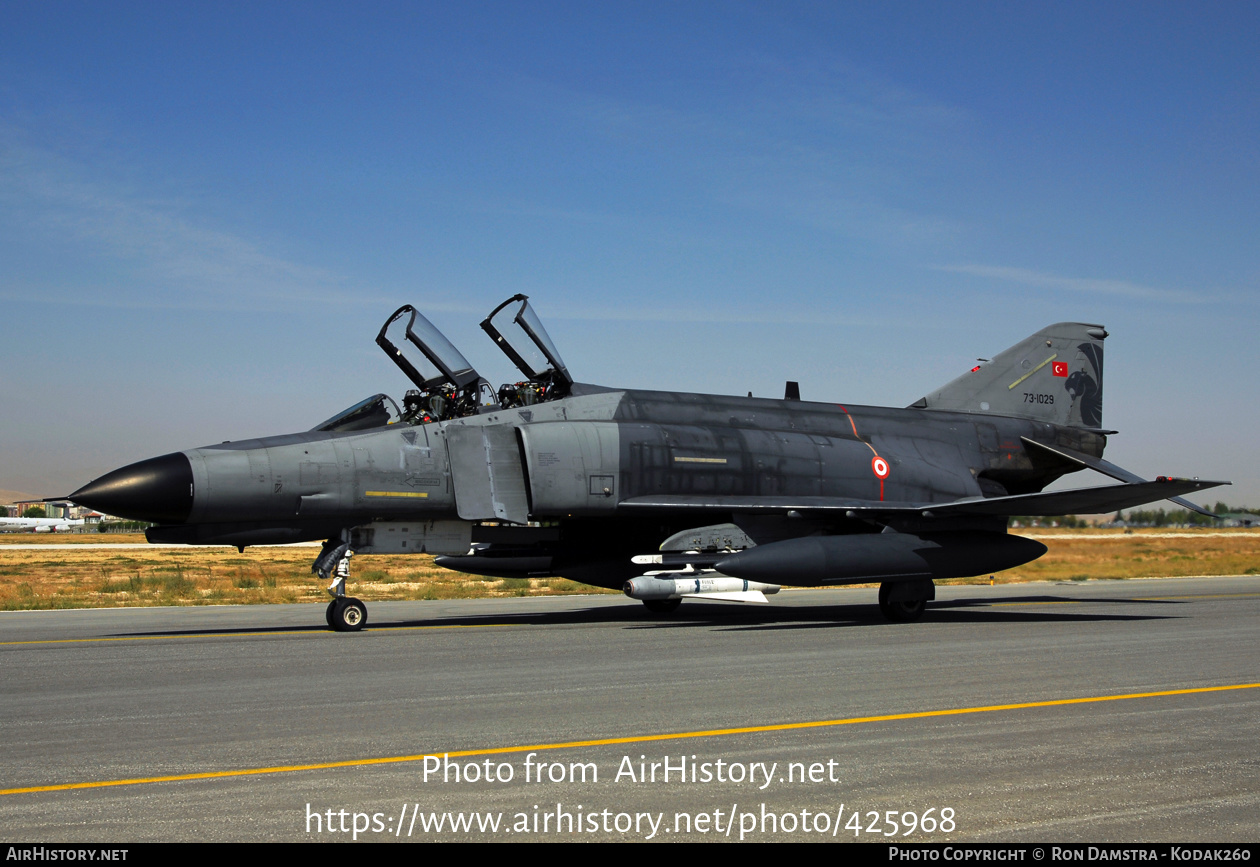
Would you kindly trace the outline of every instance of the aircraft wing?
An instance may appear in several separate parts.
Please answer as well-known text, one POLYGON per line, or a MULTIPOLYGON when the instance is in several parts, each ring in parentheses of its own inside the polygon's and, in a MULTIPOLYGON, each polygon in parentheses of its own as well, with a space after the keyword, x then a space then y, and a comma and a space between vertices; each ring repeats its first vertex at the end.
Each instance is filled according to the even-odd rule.
POLYGON ((987 498, 970 498, 941 503, 888 502, 847 498, 774 496, 764 497, 681 495, 657 495, 632 498, 620 503, 623 508, 638 510, 683 510, 737 512, 775 512, 792 511, 820 513, 843 512, 847 517, 877 520, 881 517, 913 516, 934 517, 1005 516, 1013 515, 1056 516, 1069 514, 1110 512, 1213 487, 1230 484, 1231 482, 1162 478, 1155 481, 1140 481, 1117 485, 987 498))

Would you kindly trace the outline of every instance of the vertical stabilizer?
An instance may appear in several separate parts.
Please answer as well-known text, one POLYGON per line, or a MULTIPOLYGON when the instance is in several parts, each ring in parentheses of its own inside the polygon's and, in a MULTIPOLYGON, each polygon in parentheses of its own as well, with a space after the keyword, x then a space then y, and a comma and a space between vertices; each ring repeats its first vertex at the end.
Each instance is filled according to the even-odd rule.
POLYGON ((1082 323, 1060 323, 1045 328, 916 402, 914 408, 1022 417, 1055 424, 1097 429, 1102 427, 1103 342, 1108 334, 1102 326, 1082 323))

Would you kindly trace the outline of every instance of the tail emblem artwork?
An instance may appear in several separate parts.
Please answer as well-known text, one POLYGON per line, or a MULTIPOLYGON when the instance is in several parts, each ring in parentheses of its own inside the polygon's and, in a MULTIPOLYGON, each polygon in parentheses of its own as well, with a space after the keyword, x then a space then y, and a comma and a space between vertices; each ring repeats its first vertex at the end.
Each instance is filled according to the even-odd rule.
POLYGON ((494 309, 480 325, 520 372, 520 380, 493 388, 427 319, 408 304, 389 317, 375 340, 415 386, 399 402, 378 392, 305 432, 205 446, 145 460, 98 477, 67 498, 97 511, 156 524, 145 533, 151 542, 238 546, 323 540, 313 571, 330 582, 326 621, 336 631, 357 631, 367 623, 367 605, 345 593, 353 554, 428 553, 444 568, 493 577, 557 576, 622 591, 658 614, 673 611, 687 598, 763 603, 783 585, 814 586, 878 582, 880 610, 892 621, 916 621, 935 595, 934 580, 994 573, 1035 560, 1046 546, 1006 532, 1007 517, 1109 512, 1163 499, 1203 512, 1181 496, 1229 482, 1165 477, 1149 481, 1102 459, 1110 431, 1102 428, 1103 343, 1108 334, 1100 324, 1060 323, 1046 327, 904 408, 854 406, 801 400, 797 381, 787 381, 784 400, 612 388, 575 382, 526 296, 516 295, 494 309), (1058 478, 1087 468, 1120 483, 1046 492, 1058 478))

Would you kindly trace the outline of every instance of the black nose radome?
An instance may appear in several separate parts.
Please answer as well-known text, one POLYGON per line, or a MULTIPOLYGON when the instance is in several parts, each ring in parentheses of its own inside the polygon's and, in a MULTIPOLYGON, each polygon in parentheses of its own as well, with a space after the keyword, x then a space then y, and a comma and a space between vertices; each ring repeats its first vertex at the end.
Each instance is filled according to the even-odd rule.
POLYGON ((68 497, 71 501, 104 513, 130 519, 167 524, 184 523, 193 506, 193 476, 190 462, 184 453, 173 453, 132 464, 113 471, 91 482, 68 497))

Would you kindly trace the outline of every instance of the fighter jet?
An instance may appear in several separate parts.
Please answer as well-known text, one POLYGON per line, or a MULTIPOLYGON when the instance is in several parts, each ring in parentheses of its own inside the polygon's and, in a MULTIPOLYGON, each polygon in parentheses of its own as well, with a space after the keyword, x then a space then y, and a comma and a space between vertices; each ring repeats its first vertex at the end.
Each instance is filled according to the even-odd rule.
POLYGON ((324 540, 312 570, 330 583, 326 622, 338 631, 357 631, 367 623, 367 605, 345 592, 352 554, 429 553, 450 570, 495 577, 559 576, 624 592, 658 614, 670 613, 685 598, 762 602, 781 587, 879 583, 878 606, 889 621, 917 621, 935 595, 934 580, 989 574, 1033 561, 1048 549, 1037 541, 1006 533, 1008 517, 1110 512, 1165 498, 1202 513, 1179 495, 1229 483, 1165 477, 1147 481, 1101 458, 1111 431, 1102 428, 1103 326, 1064 322, 1044 328, 903 409, 804 401, 791 381, 782 400, 603 387, 575 382, 525 295, 517 295, 495 308, 480 326, 521 372, 521 379, 494 389, 432 324, 409 304, 394 312, 375 340, 415 385, 399 403, 376 393, 306 432, 218 444, 155 457, 108 473, 71 494, 69 500, 112 514, 151 523, 149 542, 236 545, 324 540), (1086 468, 1121 484, 1045 492, 1053 481, 1086 468))

